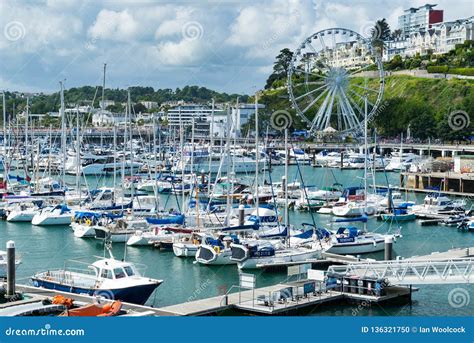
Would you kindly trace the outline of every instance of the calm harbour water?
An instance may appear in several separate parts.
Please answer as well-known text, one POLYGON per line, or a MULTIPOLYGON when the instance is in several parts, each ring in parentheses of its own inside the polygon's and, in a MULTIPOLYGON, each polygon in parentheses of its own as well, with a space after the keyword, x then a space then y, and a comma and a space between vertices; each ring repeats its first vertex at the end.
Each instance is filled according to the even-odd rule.
MULTIPOLYGON (((127 260, 146 265, 146 276, 163 279, 163 283, 150 298, 148 304, 158 307, 221 294, 232 286, 238 284, 238 272, 236 266, 205 266, 193 264, 193 259, 176 258, 172 252, 165 252, 147 247, 127 247, 123 244, 115 244, 112 249, 116 258, 121 258, 125 255, 127 260)), ((4 250, 6 241, 12 240, 16 241, 17 251, 22 256, 22 263, 17 270, 18 283, 27 283, 29 277, 38 271, 60 268, 69 260, 94 261, 94 256, 103 256, 104 252, 103 242, 97 240, 75 238, 69 226, 43 227, 33 226, 29 223, 10 223, 0 220, 0 249, 4 250)), ((315 309, 311 315, 442 315, 473 315, 474 289, 473 285, 419 285, 419 291, 413 294, 412 305, 356 307, 349 305, 331 305, 315 309), (470 305, 457 308, 450 306, 449 292, 460 287, 467 290, 472 300, 470 305)), ((434 251, 444 251, 451 248, 474 246, 474 234, 459 232, 455 227, 435 226, 422 227, 415 222, 401 223, 403 237, 397 241, 394 247, 396 254, 405 257, 428 254, 434 251)), ((333 176, 341 183, 347 186, 360 185, 363 172, 359 170, 342 170, 336 169, 329 171, 304 165, 301 169, 306 184, 322 187, 334 182, 333 176)), ((257 272, 257 286, 269 285, 286 280, 286 273, 257 272)), ((295 225, 306 222, 311 222, 311 214, 294 211, 290 211, 290 222, 295 225)), ((384 232, 397 229, 374 219, 370 219, 367 226, 370 231, 384 232)), ((398 185, 398 174, 376 173, 377 184, 386 184, 386 177, 392 185, 398 185)), ((329 226, 328 222, 332 217, 314 214, 317 226, 329 226)), ((275 167, 272 176, 274 182, 280 180, 284 167, 275 167)), ((294 181, 298 169, 292 165, 289 169, 289 181, 294 181)), ((102 184, 104 180, 94 179, 87 180, 90 187, 102 184)), ((175 207, 175 196, 168 198, 169 207, 175 207)), ((383 253, 367 257, 379 258, 383 257, 383 253)), ((421 201, 425 195, 417 194, 416 198, 421 201)), ((161 196, 163 205, 167 200, 165 196, 161 196)), ((414 199, 415 194, 409 194, 409 198, 414 199)), ((110 184, 111 179, 104 181, 110 184)))

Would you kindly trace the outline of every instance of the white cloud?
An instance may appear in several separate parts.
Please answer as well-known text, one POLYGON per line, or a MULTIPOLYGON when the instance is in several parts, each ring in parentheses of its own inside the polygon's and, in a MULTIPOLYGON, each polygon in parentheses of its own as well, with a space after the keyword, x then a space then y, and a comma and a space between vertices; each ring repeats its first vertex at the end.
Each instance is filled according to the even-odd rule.
POLYGON ((11 54, 17 57, 19 54, 37 52, 40 50, 47 49, 54 52, 58 46, 64 48, 72 43, 72 41, 78 38, 82 32, 83 28, 83 24, 80 19, 71 14, 65 13, 58 15, 54 15, 44 8, 32 6, 17 6, 13 3, 0 2, 0 13, 2 13, 2 31, 0 37, 0 48, 4 53, 11 54))
POLYGON ((93 25, 89 28, 88 32, 90 37, 110 40, 115 41, 127 41, 135 38, 139 31, 139 22, 126 10, 118 12, 105 9, 100 11, 93 25))
POLYGON ((183 66, 187 65, 194 64, 202 60, 206 53, 206 49, 204 45, 198 40, 191 40, 183 39, 177 42, 173 42, 169 41, 159 44, 156 49, 157 53, 157 57, 159 61, 166 65, 172 65, 176 66, 183 65, 183 66))
MULTIPOLYGON (((275 57, 282 48, 296 49, 306 37, 320 30, 332 27, 344 27, 357 31, 383 17, 387 18, 392 30, 396 29, 398 17, 406 7, 424 5, 425 0, 401 0, 397 2, 386 0, 375 2, 357 2, 346 0, 305 0, 231 1, 164 2, 148 0, 136 1, 131 0, 96 2, 85 0, 43 0, 26 2, 18 1, 0 1, 0 70, 3 78, 0 83, 8 86, 21 85, 39 88, 53 84, 56 90, 58 77, 66 76, 71 84, 78 85, 95 83, 100 77, 100 67, 105 61, 108 65, 110 84, 122 85, 151 80, 155 77, 151 71, 156 71, 161 86, 166 87, 184 86, 179 83, 189 81, 189 69, 193 69, 193 81, 198 80, 203 85, 215 85, 227 91, 250 91, 254 85, 263 85, 267 76, 271 71, 275 57), (5 33, 6 25, 13 22, 20 23, 8 37, 5 33), (185 33, 188 27, 193 29, 187 37, 185 33)), ((474 11, 471 0, 457 0, 455 7, 450 0, 439 0, 437 9, 444 9, 446 21, 467 16, 474 11)))

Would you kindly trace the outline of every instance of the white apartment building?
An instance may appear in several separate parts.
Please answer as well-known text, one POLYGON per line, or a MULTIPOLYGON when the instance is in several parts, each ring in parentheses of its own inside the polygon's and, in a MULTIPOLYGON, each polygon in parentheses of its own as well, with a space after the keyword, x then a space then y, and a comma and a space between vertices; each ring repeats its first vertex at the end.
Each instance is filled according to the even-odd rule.
MULTIPOLYGON (((198 104, 188 103, 182 103, 167 110, 167 116, 168 124, 171 128, 175 127, 184 126, 188 126, 192 125, 193 117, 195 122, 200 121, 206 121, 212 117, 212 113, 213 111, 211 106, 198 104)), ((221 106, 215 106, 214 111, 214 115, 219 115, 223 110, 221 106)))
POLYGON ((411 8, 404 10, 404 14, 398 18, 398 27, 402 31, 402 35, 407 39, 410 34, 429 30, 433 24, 439 23, 443 21, 443 10, 434 10, 435 4, 426 4, 417 8, 411 8))
POLYGON ((153 101, 140 101, 139 103, 143 105, 147 110, 154 109, 158 107, 158 103, 153 101))
POLYGON ((444 22, 437 24, 433 24, 430 29, 412 32, 406 37, 403 35, 392 40, 386 41, 383 57, 384 61, 390 61, 395 55, 399 55, 403 57, 410 57, 418 54, 423 55, 430 53, 437 54, 443 54, 455 49, 456 44, 461 44, 468 40, 474 40, 474 16, 449 22, 444 22))
MULTIPOLYGON (((216 104, 214 110, 214 114, 211 106, 207 105, 184 103, 180 104, 167 110, 168 125, 172 128, 176 128, 182 126, 189 128, 192 124, 194 118, 196 128, 199 124, 200 131, 203 131, 203 126, 206 126, 206 134, 213 132, 215 137, 224 137, 228 129, 228 125, 231 124, 231 137, 240 137, 242 126, 246 124, 255 113, 255 104, 248 104, 242 103, 237 106, 231 106, 230 113, 231 123, 228 123, 227 116, 227 111, 222 104, 216 104), (206 125, 202 125, 205 121, 206 125)), ((266 107, 262 104, 258 104, 258 108, 263 109, 266 107)))

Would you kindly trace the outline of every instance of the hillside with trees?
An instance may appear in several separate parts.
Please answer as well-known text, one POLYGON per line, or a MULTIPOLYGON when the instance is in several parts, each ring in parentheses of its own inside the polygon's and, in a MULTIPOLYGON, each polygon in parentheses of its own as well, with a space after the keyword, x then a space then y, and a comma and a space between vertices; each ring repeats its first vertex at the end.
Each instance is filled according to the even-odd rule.
MULTIPOLYGON (((235 101, 238 96, 241 102, 245 102, 249 99, 247 95, 221 93, 204 87, 194 86, 186 86, 182 88, 170 89, 155 89, 152 87, 130 87, 131 101, 135 103, 134 108, 135 112, 145 111, 146 109, 137 102, 142 101, 152 101, 156 102, 160 105, 167 101, 177 101, 182 100, 189 102, 207 104, 213 99, 218 103, 235 101)), ((83 105, 90 105, 93 101, 94 107, 98 108, 102 93, 102 87, 84 86, 82 87, 66 89, 64 95, 66 104, 83 105)), ((51 94, 42 94, 31 96, 30 103, 30 113, 38 113, 43 114, 49 112, 58 112, 60 105, 60 101, 59 92, 51 94)), ((6 92, 6 110, 8 118, 12 116, 14 109, 16 114, 23 111, 26 106, 26 95, 16 93, 6 92)), ((118 112, 125 110, 121 104, 127 101, 127 89, 111 89, 105 88, 105 100, 112 100, 117 103, 109 109, 118 112)), ((0 111, 3 111, 1 101, 0 103, 0 111)))

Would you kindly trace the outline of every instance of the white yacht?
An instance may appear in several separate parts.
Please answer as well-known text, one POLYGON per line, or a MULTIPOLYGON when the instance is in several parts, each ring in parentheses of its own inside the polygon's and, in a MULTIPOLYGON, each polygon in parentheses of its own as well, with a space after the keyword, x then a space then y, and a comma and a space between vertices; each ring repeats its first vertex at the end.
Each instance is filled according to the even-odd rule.
POLYGON ((360 254, 371 253, 384 250, 385 237, 390 237, 395 240, 396 236, 394 235, 386 235, 375 233, 365 232, 356 228, 356 227, 348 226, 350 227, 341 227, 330 237, 330 246, 326 252, 344 255, 347 254, 360 254))
POLYGON ((422 157, 419 156, 413 153, 407 153, 393 152, 390 159, 389 158, 389 163, 385 166, 385 170, 388 171, 401 171, 408 170, 412 164, 416 163, 420 161, 422 157))
POLYGON ((40 208, 39 204, 43 202, 40 200, 25 199, 24 201, 20 202, 16 202, 9 205, 5 210, 7 214, 6 220, 10 222, 31 222, 33 218, 40 208))
POLYGON ((41 226, 60 225, 70 225, 71 221, 71 217, 74 215, 74 211, 63 204, 58 205, 44 208, 40 210, 33 216, 32 221, 33 225, 41 226))
POLYGON ((436 218, 465 213, 465 207, 466 203, 465 200, 452 200, 446 196, 439 194, 428 194, 424 199, 423 204, 411 206, 407 212, 412 213, 419 217, 432 218, 436 218))
MULTIPOLYGON (((78 171, 83 175, 100 175, 106 173, 110 174, 114 172, 119 173, 124 169, 128 175, 132 171, 136 171, 143 165, 142 163, 128 160, 124 162, 118 158, 114 159, 114 155, 105 155, 85 154, 81 156, 81 164, 78 171)), ((65 164, 65 173, 74 175, 78 172, 77 163, 77 157, 74 155, 68 157, 65 164)))

